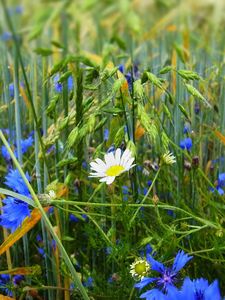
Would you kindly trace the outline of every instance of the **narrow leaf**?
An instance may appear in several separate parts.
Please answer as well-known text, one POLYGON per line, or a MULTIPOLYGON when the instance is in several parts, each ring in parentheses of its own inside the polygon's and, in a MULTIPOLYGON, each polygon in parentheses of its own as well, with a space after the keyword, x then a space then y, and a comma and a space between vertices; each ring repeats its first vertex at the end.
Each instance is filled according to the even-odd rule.
MULTIPOLYGON (((22 237, 34 227, 38 222, 41 218, 41 214, 39 210, 40 209, 35 208, 32 212, 30 217, 27 217, 22 224, 22 226, 17 229, 14 233, 10 234, 6 240, 1 244, 0 249, 0 255, 1 255, 13 245, 22 237)), ((44 208, 44 210, 47 212, 49 208, 49 207, 44 208)))
POLYGON ((5 274, 14 275, 18 274, 23 275, 40 275, 42 271, 41 270, 41 266, 39 265, 34 265, 36 266, 24 267, 14 268, 12 269, 0 271, 0 274, 5 274))

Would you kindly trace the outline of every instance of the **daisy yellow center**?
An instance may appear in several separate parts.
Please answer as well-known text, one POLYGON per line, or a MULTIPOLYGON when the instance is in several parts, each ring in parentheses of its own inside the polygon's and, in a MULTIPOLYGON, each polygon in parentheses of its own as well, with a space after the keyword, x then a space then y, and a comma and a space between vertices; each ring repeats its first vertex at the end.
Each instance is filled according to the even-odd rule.
POLYGON ((136 264, 134 269, 136 274, 140 275, 144 275, 148 270, 148 268, 146 266, 146 262, 141 262, 136 264))
POLYGON ((106 175, 109 176, 117 176, 121 174, 125 169, 123 166, 119 165, 115 165, 110 167, 109 168, 106 172, 106 175))

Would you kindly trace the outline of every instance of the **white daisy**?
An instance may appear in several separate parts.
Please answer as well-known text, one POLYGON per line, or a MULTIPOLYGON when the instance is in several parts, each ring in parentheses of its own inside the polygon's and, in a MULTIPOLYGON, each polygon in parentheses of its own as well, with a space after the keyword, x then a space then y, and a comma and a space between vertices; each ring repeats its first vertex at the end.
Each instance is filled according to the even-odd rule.
POLYGON ((90 177, 101 177, 100 182, 106 182, 106 184, 110 184, 114 181, 115 177, 119 176, 122 173, 129 170, 134 166, 133 161, 134 163, 134 157, 132 157, 132 154, 130 150, 126 149, 122 155, 122 153, 120 148, 116 149, 115 154, 111 152, 104 155, 104 161, 98 158, 95 161, 90 163, 92 173, 90 173, 90 177))
POLYGON ((138 259, 130 265, 130 272, 133 278, 137 280, 143 279, 145 275, 149 272, 150 268, 150 264, 144 259, 140 258, 138 259))

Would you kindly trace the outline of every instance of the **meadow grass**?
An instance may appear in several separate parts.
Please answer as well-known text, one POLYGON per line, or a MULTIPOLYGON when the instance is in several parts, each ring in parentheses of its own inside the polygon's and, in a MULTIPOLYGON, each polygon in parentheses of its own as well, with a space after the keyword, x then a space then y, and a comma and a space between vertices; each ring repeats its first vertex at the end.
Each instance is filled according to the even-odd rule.
MULTIPOLYGON (((177 289, 182 287, 181 278, 206 278, 210 283, 218 278, 221 293, 225 294, 225 280, 223 272, 225 248, 224 237, 225 135, 224 70, 224 2, 219 0, 215 3, 208 1, 119 1, 9 1, 1 0, 0 23, 0 51, 1 55, 0 74, 0 197, 1 201, 0 234, 0 297, 7 295, 15 299, 139 299, 142 292, 151 290, 154 285, 150 285, 141 291, 133 286, 144 277, 155 276, 154 262, 148 255, 167 265, 171 264, 177 252, 187 264, 176 283, 177 289), (109 162, 108 168, 105 172, 98 158, 109 162), (114 155, 118 154, 116 167, 112 167, 114 155), (90 173, 99 172, 96 177, 91 177, 90 173), (143 269, 149 264, 149 269, 144 273, 143 269), (134 272, 129 273, 132 263, 134 272)), ((156 286, 159 299, 176 299, 170 295, 166 287, 156 286)), ((177 275, 178 271, 173 264, 172 269, 177 275)))

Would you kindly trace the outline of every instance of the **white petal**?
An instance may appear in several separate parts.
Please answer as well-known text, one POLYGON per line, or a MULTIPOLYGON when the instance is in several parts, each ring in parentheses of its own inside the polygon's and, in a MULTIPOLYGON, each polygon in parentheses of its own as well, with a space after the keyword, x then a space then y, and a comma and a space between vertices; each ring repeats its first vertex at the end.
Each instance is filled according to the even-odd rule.
POLYGON ((126 149, 123 154, 121 158, 121 165, 124 165, 126 162, 128 160, 132 157, 131 152, 129 149, 126 149))
POLYGON ((108 167, 112 166, 116 164, 115 161, 114 154, 111 152, 105 155, 105 160, 107 167, 108 167))
POLYGON ((115 179, 115 176, 110 176, 106 177, 107 179, 106 184, 108 184, 108 185, 112 183, 115 179))
POLYGON ((127 168, 131 168, 130 167, 134 161, 134 158, 131 158, 127 161, 126 162, 123 166, 127 169, 127 168))
POLYGON ((137 165, 135 164, 134 164, 130 166, 125 168, 125 171, 128 171, 135 166, 137 165))
POLYGON ((99 173, 101 172, 97 173, 90 173, 89 177, 104 177, 105 175, 105 173, 99 173))
POLYGON ((106 182, 108 179, 108 177, 104 177, 99 180, 101 182, 106 182))
POLYGON ((100 168, 101 170, 101 167, 98 163, 94 162, 92 162, 90 163, 91 169, 98 171, 100 168))
POLYGON ((115 153, 115 160, 117 165, 120 165, 121 155, 121 149, 119 148, 118 147, 115 153))
POLYGON ((106 168, 106 164, 100 159, 98 158, 97 157, 95 161, 103 168, 106 168))

